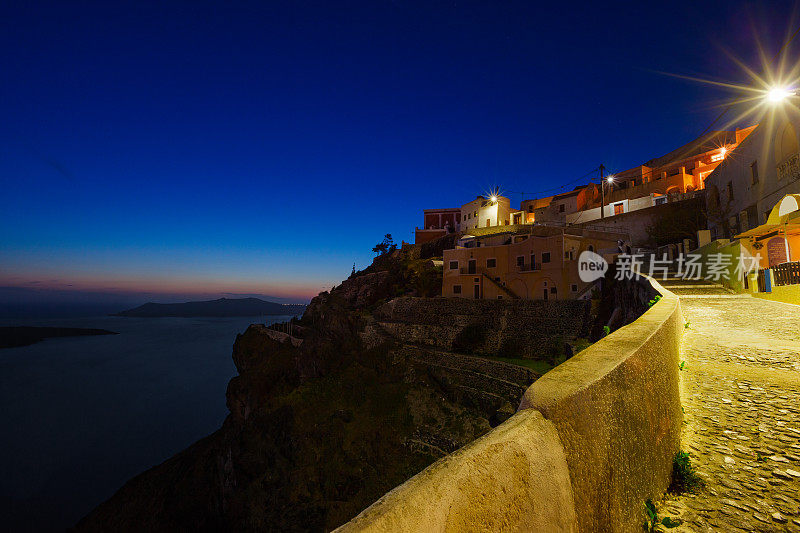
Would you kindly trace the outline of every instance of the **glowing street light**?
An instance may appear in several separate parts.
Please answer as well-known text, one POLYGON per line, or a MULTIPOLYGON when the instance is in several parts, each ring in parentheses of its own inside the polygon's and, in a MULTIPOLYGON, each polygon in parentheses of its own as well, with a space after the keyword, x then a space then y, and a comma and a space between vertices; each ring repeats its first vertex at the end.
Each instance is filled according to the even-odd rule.
POLYGON ((607 183, 612 184, 614 183, 614 175, 611 175, 606 178, 607 183))
POLYGON ((796 91, 792 90, 782 87, 774 87, 768 91, 766 96, 767 100, 773 103, 777 103, 781 102, 788 97, 796 95, 796 91))
POLYGON ((497 197, 496 195, 492 195, 490 198, 491 203, 492 202, 496 202, 497 201, 497 197))

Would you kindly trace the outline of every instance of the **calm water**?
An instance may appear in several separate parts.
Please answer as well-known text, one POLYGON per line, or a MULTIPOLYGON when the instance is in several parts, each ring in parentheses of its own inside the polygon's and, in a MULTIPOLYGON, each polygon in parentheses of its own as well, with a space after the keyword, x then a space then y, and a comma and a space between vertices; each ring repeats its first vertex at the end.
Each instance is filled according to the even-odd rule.
MULTIPOLYGON (((102 328, 121 333, 117 335, 49 339, 27 347, 0 350, 0 510, 4 527, 12 531, 63 531, 112 494, 129 478, 159 463, 217 429, 226 416, 225 397, 226 384, 236 373, 230 353, 236 335, 255 322, 263 322, 263 317, 221 318, 142 318, 100 317, 50 320, 3 321, 0 325, 28 325, 102 328)), ((269 317, 270 322, 286 321, 289 317, 269 317)))

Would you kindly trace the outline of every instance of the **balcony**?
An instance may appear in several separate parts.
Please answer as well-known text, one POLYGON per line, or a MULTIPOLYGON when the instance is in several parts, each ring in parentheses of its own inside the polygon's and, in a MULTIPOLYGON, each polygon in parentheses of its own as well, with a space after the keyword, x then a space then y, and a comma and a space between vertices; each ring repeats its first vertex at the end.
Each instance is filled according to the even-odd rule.
POLYGON ((516 272, 528 272, 539 271, 542 267, 542 263, 532 265, 530 264, 521 264, 516 265, 516 272))
POLYGON ((778 180, 794 181, 800 177, 800 154, 794 154, 776 166, 778 180))

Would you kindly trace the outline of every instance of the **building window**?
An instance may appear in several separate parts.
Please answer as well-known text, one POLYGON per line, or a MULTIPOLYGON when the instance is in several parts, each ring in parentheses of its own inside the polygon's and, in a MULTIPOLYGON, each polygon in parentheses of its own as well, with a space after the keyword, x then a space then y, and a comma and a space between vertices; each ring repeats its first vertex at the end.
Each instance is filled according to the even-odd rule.
POLYGON ((534 211, 534 207, 533 205, 529 205, 528 208, 528 213, 533 213, 534 211))
POLYGON ((542 263, 549 263, 550 261, 550 252, 543 252, 542 255, 542 263))
POLYGON ((474 278, 474 283, 478 283, 480 282, 480 278, 479 277, 475 277, 477 278, 474 278))
POLYGON ((571 291, 573 292, 577 292, 578 290, 578 285, 576 284, 572 284, 571 287, 571 291))
POLYGON ((519 267, 523 267, 524 265, 524 256, 517 256, 516 261, 517 266, 519 267))
POLYGON ((754 161, 751 165, 751 170, 752 184, 754 184, 758 183, 759 179, 757 161, 754 161))
POLYGON ((733 186, 732 181, 728 181, 727 187, 728 197, 729 201, 734 199, 733 186))
POLYGON ((453 294, 461 294, 462 292, 462 286, 460 285, 454 285, 453 288, 453 294))
POLYGON ((559 207, 559 213, 561 213, 565 212, 565 204, 560 204, 559 207))
POLYGON ((618 204, 614 204, 614 215, 619 215, 624 213, 624 207, 623 203, 616 203, 618 204))
POLYGON ((459 262, 457 261, 450 261, 449 264, 449 269, 452 270, 457 270, 459 267, 459 262))
POLYGON ((498 301, 499 299, 503 299, 503 296, 502 295, 498 295, 497 297, 498 301))
POLYGON ((496 266, 496 258, 491 258, 486 260, 486 267, 489 268, 495 268, 496 266))
POLYGON ((594 248, 593 245, 589 245, 587 249, 589 250, 587 251, 594 252, 594 248))
POLYGON ((554 286, 550 288, 550 293, 554 295, 557 294, 557 288, 554 286))

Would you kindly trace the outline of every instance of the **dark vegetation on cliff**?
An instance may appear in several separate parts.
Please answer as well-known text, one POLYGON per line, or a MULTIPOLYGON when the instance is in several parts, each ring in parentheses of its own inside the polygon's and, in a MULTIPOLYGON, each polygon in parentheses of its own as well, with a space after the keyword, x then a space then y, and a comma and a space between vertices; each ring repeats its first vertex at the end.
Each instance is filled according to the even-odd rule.
MULTIPOLYGON (((78 531, 204 531, 224 529, 242 531, 324 531, 344 523, 382 495, 438 459, 473 440, 512 415, 524 390, 539 376, 529 369, 501 362, 496 356, 515 348, 507 342, 514 329, 535 330, 540 319, 558 311, 557 306, 499 301, 474 304, 497 307, 498 325, 491 332, 478 327, 472 314, 486 312, 465 301, 419 298, 439 296, 442 271, 431 262, 454 237, 450 235, 437 242, 390 251, 334 289, 314 298, 288 337, 285 329, 253 325, 235 339, 233 358, 239 374, 228 383, 227 402, 230 412, 220 430, 132 480, 75 526, 78 531)), ((587 302, 576 315, 571 340, 588 334, 590 316, 587 302)), ((531 342, 563 350, 564 331, 555 330, 548 336, 530 336, 531 342)), ((522 358, 527 347, 517 347, 522 358)))

